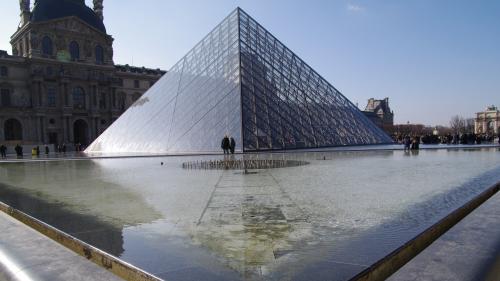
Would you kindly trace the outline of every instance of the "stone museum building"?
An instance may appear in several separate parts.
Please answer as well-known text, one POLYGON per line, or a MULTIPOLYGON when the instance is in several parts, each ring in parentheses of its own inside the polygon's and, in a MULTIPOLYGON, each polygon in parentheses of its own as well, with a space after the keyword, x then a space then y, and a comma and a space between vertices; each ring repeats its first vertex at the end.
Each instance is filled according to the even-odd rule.
POLYGON ((391 130, 394 124, 394 115, 393 111, 389 108, 389 99, 387 96, 384 100, 379 100, 372 98, 369 99, 366 107, 363 112, 365 115, 367 117, 380 128, 387 132, 391 130))
POLYGON ((492 105, 487 107, 485 111, 476 113, 475 124, 475 134, 500 134, 500 111, 497 107, 492 105))
POLYGON ((107 33, 103 20, 103 0, 93 0, 93 9, 86 6, 84 0, 37 0, 31 10, 29 0, 20 0, 20 23, 18 29, 11 37, 12 55, 0 49, 0 142, 12 146, 16 144, 65 144, 69 147, 74 144, 88 145, 116 119, 166 72, 161 70, 113 64, 113 37, 107 33))

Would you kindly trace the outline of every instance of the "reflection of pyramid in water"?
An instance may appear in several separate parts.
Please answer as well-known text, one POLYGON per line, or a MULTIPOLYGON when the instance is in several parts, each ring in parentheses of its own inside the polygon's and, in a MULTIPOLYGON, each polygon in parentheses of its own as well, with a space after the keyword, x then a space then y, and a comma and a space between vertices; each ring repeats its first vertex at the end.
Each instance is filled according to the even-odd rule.
POLYGON ((329 83, 243 11, 238 8, 233 12, 198 44, 117 120, 88 148, 86 152, 140 152, 167 153, 219 151, 221 138, 226 134, 235 137, 237 150, 252 151, 258 150, 325 147, 329 146, 386 143, 391 142, 390 138, 362 114, 357 108, 329 83))

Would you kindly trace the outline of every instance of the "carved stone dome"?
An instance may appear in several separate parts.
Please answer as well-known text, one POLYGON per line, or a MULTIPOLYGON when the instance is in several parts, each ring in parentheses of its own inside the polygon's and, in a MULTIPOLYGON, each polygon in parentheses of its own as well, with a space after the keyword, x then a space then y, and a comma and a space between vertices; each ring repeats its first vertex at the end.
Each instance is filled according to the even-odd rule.
POLYGON ((93 27, 106 34, 106 30, 103 22, 92 9, 86 6, 84 0, 36 0, 31 17, 31 22, 39 22, 72 16, 76 16, 93 27))

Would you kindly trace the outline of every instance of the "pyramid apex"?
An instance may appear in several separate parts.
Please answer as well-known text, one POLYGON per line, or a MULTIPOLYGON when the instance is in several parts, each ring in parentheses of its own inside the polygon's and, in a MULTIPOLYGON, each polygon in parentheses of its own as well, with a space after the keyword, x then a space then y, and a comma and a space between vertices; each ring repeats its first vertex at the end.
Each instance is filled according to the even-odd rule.
POLYGON ((151 88, 87 148, 86 152, 125 153, 160 153, 175 154, 216 152, 220 150, 223 135, 234 136, 237 150, 245 152, 250 151, 281 150, 351 145, 391 143, 391 138, 367 118, 360 110, 314 70, 238 6, 234 11, 221 22, 177 63, 151 88), (141 128, 135 132, 128 128, 141 128))

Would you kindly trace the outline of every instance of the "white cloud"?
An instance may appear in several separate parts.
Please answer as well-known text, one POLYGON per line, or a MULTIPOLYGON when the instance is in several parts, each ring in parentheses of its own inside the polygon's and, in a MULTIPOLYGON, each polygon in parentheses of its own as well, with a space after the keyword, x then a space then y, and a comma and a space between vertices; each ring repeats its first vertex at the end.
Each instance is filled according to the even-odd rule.
POLYGON ((347 9, 350 11, 355 12, 359 12, 364 10, 364 7, 356 4, 349 3, 347 6, 347 9))

